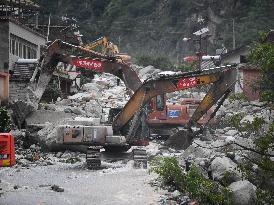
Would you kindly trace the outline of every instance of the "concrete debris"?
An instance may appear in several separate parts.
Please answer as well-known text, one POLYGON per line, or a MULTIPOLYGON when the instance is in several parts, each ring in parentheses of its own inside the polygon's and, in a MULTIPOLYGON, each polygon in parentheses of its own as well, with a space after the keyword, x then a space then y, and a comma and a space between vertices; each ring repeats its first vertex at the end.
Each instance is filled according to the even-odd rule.
MULTIPOLYGON (((107 121, 110 108, 116 108, 123 107, 126 103, 129 97, 126 87, 122 81, 117 86, 117 78, 109 74, 103 74, 96 77, 89 83, 85 84, 77 94, 68 97, 68 99, 59 99, 54 103, 40 105, 38 110, 32 113, 26 120, 26 130, 13 130, 12 133, 15 137, 16 141, 16 157, 17 165, 14 166, 18 171, 35 167, 58 166, 72 164, 79 169, 85 168, 85 153, 87 146, 81 146, 63 145, 58 142, 58 127, 67 126, 97 126, 107 121)), ((179 160, 180 165, 186 169, 194 163, 206 178, 211 177, 216 181, 220 181, 224 180, 228 183, 232 183, 229 187, 232 191, 234 201, 238 204, 254 204, 256 187, 247 181, 240 181, 241 175, 237 170, 238 164, 242 162, 245 155, 249 154, 249 151, 238 151, 239 147, 232 143, 236 143, 250 148, 254 148, 254 140, 257 136, 241 134, 227 123, 227 119, 233 115, 243 112, 246 113, 241 123, 252 122, 254 119, 254 112, 258 117, 262 117, 267 122, 273 122, 274 115, 270 108, 266 107, 266 103, 256 102, 242 102, 238 100, 230 101, 226 100, 216 115, 216 125, 211 126, 215 129, 207 130, 193 139, 180 128, 181 132, 164 142, 156 138, 145 148, 149 159, 151 159, 156 156, 176 156, 179 160)), ((109 174, 119 169, 123 170, 131 159, 130 154, 131 148, 127 153, 123 153, 123 156, 113 156, 118 157, 109 161, 103 159, 102 164, 105 169, 99 174, 109 174), (112 163, 119 161, 119 163, 112 163)), ((164 204, 196 204, 186 194, 182 193, 177 190, 171 189, 169 194, 164 196, 161 201, 164 204)), ((151 66, 143 67, 135 65, 133 67, 143 81, 149 78, 161 75, 172 75, 172 72, 163 72, 151 66)), ((167 94, 169 102, 173 102, 180 103, 180 99, 187 97, 202 98, 205 94, 194 89, 186 91, 167 94)), ((40 188, 49 187, 54 191, 59 192, 64 192, 64 188, 49 182, 44 182, 50 184, 44 185, 39 185, 40 188)), ((120 135, 115 138, 109 138, 109 142, 126 141, 120 135)), ((3 192, 3 184, 0 180, 0 197, 3 192)), ((14 185, 9 189, 20 189, 20 185, 14 185)), ((258 167, 254 166, 253 171, 258 171, 258 167)))

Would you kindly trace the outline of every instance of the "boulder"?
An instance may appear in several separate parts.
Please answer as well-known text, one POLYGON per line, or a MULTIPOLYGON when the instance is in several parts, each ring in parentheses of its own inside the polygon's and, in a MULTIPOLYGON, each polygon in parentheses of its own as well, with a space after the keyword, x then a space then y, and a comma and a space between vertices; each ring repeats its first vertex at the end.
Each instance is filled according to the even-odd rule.
POLYGON ((209 168, 212 174, 212 178, 215 180, 220 181, 225 178, 226 181, 233 182, 237 181, 241 179, 241 174, 236 170, 237 168, 237 164, 227 157, 216 157, 212 162, 209 168))
POLYGON ((256 188, 253 184, 246 180, 242 181, 240 181, 234 182, 227 187, 231 190, 232 194, 231 196, 233 201, 235 205, 248 205, 255 204, 256 198, 256 188))

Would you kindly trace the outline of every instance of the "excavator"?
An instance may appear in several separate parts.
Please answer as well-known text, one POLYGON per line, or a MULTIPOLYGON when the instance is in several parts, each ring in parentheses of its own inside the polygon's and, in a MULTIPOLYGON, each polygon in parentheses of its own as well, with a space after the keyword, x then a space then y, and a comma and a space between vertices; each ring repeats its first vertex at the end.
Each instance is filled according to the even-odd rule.
POLYGON ((101 53, 104 55, 110 56, 118 58, 120 58, 125 62, 130 62, 132 57, 125 53, 120 53, 117 45, 111 42, 108 37, 104 36, 102 37, 101 37, 96 40, 82 46, 86 49, 91 50, 93 50, 97 48, 95 47, 102 46, 102 48, 101 53))
MULTIPOLYGON (((198 106, 189 120, 184 127, 190 130, 199 120, 214 104, 218 104, 211 117, 213 117, 216 112, 235 84, 235 65, 229 65, 210 69, 181 73, 181 72, 170 75, 157 75, 141 83, 136 73, 126 64, 120 59, 89 50, 80 46, 72 45, 57 39, 47 48, 45 53, 40 60, 40 65, 39 72, 34 72, 35 75, 40 72, 38 81, 30 87, 27 99, 13 103, 12 107, 17 117, 23 120, 31 112, 36 109, 48 83, 59 62, 66 63, 95 70, 101 72, 111 73, 124 81, 126 86, 131 89, 134 93, 124 107, 118 113, 110 114, 110 118, 107 124, 103 124, 87 126, 80 126, 60 125, 58 131, 57 142, 64 144, 88 145, 86 158, 88 167, 92 168, 101 166, 100 153, 100 148, 104 147, 105 149, 115 151, 126 151, 132 146, 144 146, 148 144, 148 136, 146 128, 146 114, 149 110, 148 104, 152 98, 169 93, 185 89, 206 85, 211 85, 210 89, 198 106), (76 52, 78 57, 72 55, 76 52)), ((137 164, 143 163, 146 159, 144 150, 137 149, 133 151, 133 155, 134 159, 137 164)), ((182 135, 188 143, 192 140, 193 135, 184 136, 180 131, 175 135, 179 136, 182 135)))
MULTIPOLYGON (((196 108, 200 102, 196 99, 186 99, 181 102, 181 104, 167 103, 167 99, 166 94, 162 94, 164 95, 159 95, 151 99, 150 106, 150 111, 147 115, 147 119, 146 120, 149 127, 149 131, 151 134, 155 134, 167 137, 171 136, 175 132, 177 132, 178 128, 185 124, 189 121, 190 117, 193 113, 192 113, 196 108), (166 129, 161 129, 164 127, 166 129)), ((92 42, 85 45, 83 43, 82 45, 85 49, 93 50, 97 48, 97 46, 102 46, 101 54, 115 57, 123 59, 123 62, 130 62, 131 58, 130 56, 124 53, 119 53, 118 46, 109 41, 108 37, 104 36, 92 42)), ((204 124, 209 121, 209 117, 213 109, 210 109, 199 121, 200 124, 204 124)), ((112 109, 112 115, 118 112, 121 109, 112 109)), ((141 80, 137 82, 141 87, 141 80)))

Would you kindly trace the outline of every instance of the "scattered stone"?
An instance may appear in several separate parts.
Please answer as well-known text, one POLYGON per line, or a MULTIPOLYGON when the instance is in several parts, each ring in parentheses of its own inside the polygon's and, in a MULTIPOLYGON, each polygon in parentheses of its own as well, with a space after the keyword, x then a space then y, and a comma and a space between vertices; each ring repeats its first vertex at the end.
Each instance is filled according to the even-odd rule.
POLYGON ((256 198, 256 188, 253 184, 246 180, 242 181, 240 181, 234 182, 227 187, 231 190, 232 194, 232 201, 237 205, 246 205, 255 204, 256 198))
POLYGON ((64 192, 64 188, 62 188, 57 185, 53 185, 52 187, 51 185, 51 189, 54 191, 59 192, 64 192))
POLYGON ((175 190, 175 191, 171 193, 172 198, 176 199, 180 197, 181 193, 177 190, 175 190))
POLYGON ((225 177, 225 181, 226 180, 231 183, 237 181, 241 179, 241 175, 237 170, 237 164, 236 164, 230 159, 226 157, 216 157, 212 162, 209 168, 212 174, 212 178, 215 180, 220 181, 225 177))
POLYGON ((15 185, 13 188, 16 190, 22 187, 18 185, 15 185))
POLYGON ((38 186, 42 188, 43 187, 48 187, 52 185, 49 184, 42 184, 38 186))
POLYGON ((225 135, 230 136, 234 136, 239 133, 238 132, 237 130, 236 130, 230 130, 226 132, 225 135))
POLYGON ((72 112, 71 108, 65 108, 64 111, 66 113, 72 113, 72 112))

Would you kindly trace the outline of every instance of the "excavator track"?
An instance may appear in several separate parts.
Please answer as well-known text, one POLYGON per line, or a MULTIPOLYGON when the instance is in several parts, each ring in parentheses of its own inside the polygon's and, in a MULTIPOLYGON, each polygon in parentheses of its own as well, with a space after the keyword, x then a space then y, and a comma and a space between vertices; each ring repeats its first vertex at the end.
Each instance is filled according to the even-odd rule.
POLYGON ((101 156, 100 149, 103 147, 96 147, 92 146, 87 148, 86 157, 87 168, 90 169, 96 169, 100 168, 101 164, 101 156))
POLYGON ((147 155, 146 150, 142 149, 133 149, 132 154, 134 162, 134 168, 142 168, 146 169, 147 167, 147 162, 148 158, 147 155))

